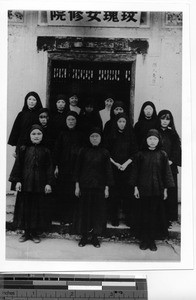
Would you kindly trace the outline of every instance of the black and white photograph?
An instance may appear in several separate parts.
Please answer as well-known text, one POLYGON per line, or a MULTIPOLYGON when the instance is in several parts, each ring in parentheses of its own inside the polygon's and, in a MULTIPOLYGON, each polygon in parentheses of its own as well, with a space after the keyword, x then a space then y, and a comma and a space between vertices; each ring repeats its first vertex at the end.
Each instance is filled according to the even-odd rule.
POLYGON ((183 211, 181 207, 182 193, 182 115, 183 11, 130 10, 130 6, 125 10, 95 10, 91 8, 83 10, 7 10, 7 107, 5 237, 5 259, 18 261, 109 262, 156 262, 160 263, 181 262, 182 227, 181 218, 183 211))

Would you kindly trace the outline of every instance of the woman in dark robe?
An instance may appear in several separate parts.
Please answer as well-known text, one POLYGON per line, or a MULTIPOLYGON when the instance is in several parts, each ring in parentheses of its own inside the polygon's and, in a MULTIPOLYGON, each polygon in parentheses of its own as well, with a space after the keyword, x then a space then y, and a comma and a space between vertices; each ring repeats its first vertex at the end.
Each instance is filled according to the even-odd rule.
POLYGON ((124 113, 126 112, 125 105, 122 101, 116 101, 112 106, 110 112, 110 120, 106 122, 104 129, 103 134, 104 141, 107 140, 110 135, 111 135, 112 129, 114 125, 114 120, 116 115, 120 113, 124 113))
POLYGON ((72 223, 73 219, 73 215, 75 204, 75 184, 73 176, 74 174, 75 165, 79 151, 82 145, 83 141, 82 135, 77 126, 78 118, 78 114, 72 111, 68 111, 65 119, 64 130, 60 134, 57 139, 55 144, 54 155, 55 174, 56 180, 56 195, 57 219, 63 223, 68 224, 72 223))
POLYGON ((162 139, 163 149, 167 154, 169 159, 169 163, 171 168, 175 184, 175 187, 169 188, 168 191, 168 196, 165 202, 166 206, 166 211, 169 225, 171 221, 178 221, 178 185, 177 178, 178 170, 178 166, 181 166, 181 142, 178 134, 175 128, 174 121, 172 113, 168 110, 161 110, 158 115, 157 125, 157 129, 158 129, 162 139))
POLYGON ((114 185, 111 189, 110 198, 109 215, 111 222, 113 226, 119 226, 119 214, 121 209, 125 217, 125 221, 127 225, 133 225, 133 202, 131 198, 133 194, 133 189, 131 189, 129 183, 131 168, 131 164, 134 156, 137 152, 137 146, 134 134, 133 129, 126 114, 122 113, 118 113, 115 117, 111 134, 105 142, 105 148, 109 151, 111 160, 114 177, 114 185))
POLYGON ((78 125, 80 130, 83 134, 87 143, 88 145, 89 143, 89 137, 88 135, 91 128, 96 127, 102 128, 102 122, 99 114, 98 111, 96 111, 95 105, 93 99, 89 98, 86 102, 83 110, 81 111, 79 119, 79 123, 78 125))
POLYGON ((162 150, 161 137, 157 129, 150 129, 147 134, 141 150, 137 154, 133 161, 132 170, 130 178, 130 185, 134 187, 134 194, 139 203, 138 222, 138 236, 141 240, 140 247, 141 250, 145 250, 149 248, 152 251, 156 251, 157 247, 155 243, 155 239, 163 239, 168 236, 167 219, 166 220, 164 201, 167 197, 167 189, 174 186, 174 182, 168 159, 167 153, 162 150))
POLYGON ((50 208, 50 202, 48 198, 50 193, 51 193, 54 182, 54 175, 51 155, 49 149, 44 146, 44 133, 42 127, 36 124, 31 127, 29 134, 29 141, 27 141, 25 146, 21 146, 18 150, 18 153, 11 173, 9 179, 17 192, 13 223, 15 228, 24 230, 24 234, 20 237, 19 241, 24 242, 30 239, 36 243, 40 242, 39 233, 44 230, 48 230, 50 225, 50 220, 49 216, 50 208))
POLYGON ((28 93, 25 97, 24 101, 24 105, 21 112, 20 111, 15 120, 8 140, 8 144, 12 146, 16 146, 15 153, 13 154, 16 158, 16 156, 21 145, 24 145, 26 141, 28 138, 28 133, 31 127, 37 120, 38 112, 41 107, 42 109, 42 106, 41 101, 39 95, 35 92, 33 91, 28 93))
POLYGON ((151 101, 147 101, 142 105, 138 121, 135 125, 134 128, 134 130, 138 145, 138 146, 140 150, 146 135, 149 130, 155 128, 157 119, 157 115, 155 106, 151 101))
POLYGON ((81 234, 82 237, 78 245, 82 247, 86 245, 88 241, 89 235, 92 235, 91 243, 96 247, 100 247, 100 243, 97 237, 103 233, 106 227, 106 199, 109 195, 109 187, 113 184, 112 170, 110 160, 109 152, 101 146, 101 128, 93 128, 89 133, 89 145, 81 150, 77 161, 75 175, 76 186, 75 193, 78 198, 79 196, 78 205, 78 209, 76 210, 75 225, 77 233, 81 234))
POLYGON ((55 108, 53 112, 51 114, 51 121, 53 129, 54 140, 56 141, 56 140, 61 132, 62 131, 64 130, 65 126, 65 121, 66 115, 69 109, 68 108, 66 96, 63 94, 59 94, 56 99, 55 108))
POLYGON ((54 127, 51 121, 51 120, 48 108, 41 108, 38 113, 38 119, 37 123, 40 124, 43 129, 44 133, 44 142, 45 146, 49 148, 51 152, 51 154, 53 153, 54 143, 55 142, 54 135, 54 127))

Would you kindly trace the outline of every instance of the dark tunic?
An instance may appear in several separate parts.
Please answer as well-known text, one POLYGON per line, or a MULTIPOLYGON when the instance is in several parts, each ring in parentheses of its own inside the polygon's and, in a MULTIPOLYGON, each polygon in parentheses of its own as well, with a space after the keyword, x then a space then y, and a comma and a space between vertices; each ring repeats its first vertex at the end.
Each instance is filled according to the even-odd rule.
POLYGON ((133 169, 131 174, 130 183, 133 186, 137 186, 140 194, 140 199, 138 199, 139 204, 139 212, 137 211, 138 216, 138 220, 137 227, 139 231, 139 236, 143 239, 152 239, 164 237, 167 233, 167 220, 165 214, 163 196, 164 188, 174 187, 174 182, 171 170, 169 164, 167 154, 162 150, 147 150, 138 153, 133 163, 133 169))
POLYGON ((174 183, 172 173, 169 164, 167 155, 165 151, 161 150, 145 150, 147 151, 138 152, 134 161, 133 162, 133 170, 131 174, 131 179, 130 181, 133 186, 137 186, 139 190, 141 197, 146 196, 162 196, 165 188, 173 187, 174 183))
POLYGON ((79 151, 82 145, 83 141, 82 134, 76 129, 71 130, 67 129, 62 131, 59 136, 56 142, 54 152, 54 165, 58 167, 59 171, 56 183, 57 218, 63 222, 72 222, 73 216, 74 207, 75 199, 75 190, 74 173, 75 165, 79 151))
POLYGON ((135 124, 134 129, 135 134, 138 146, 139 146, 139 149, 141 149, 144 139, 146 136, 147 132, 151 129, 157 128, 156 127, 156 118, 152 119, 145 119, 145 118, 140 120, 135 124))
POLYGON ((38 116, 38 112, 37 110, 33 110, 28 109, 21 111, 17 116, 14 123, 8 140, 8 144, 12 146, 17 146, 16 152, 17 150, 18 152, 18 148, 22 145, 26 144, 26 142, 28 138, 27 136, 32 125, 36 123, 37 121, 38 116))
POLYGON ((180 140, 178 136, 172 129, 168 128, 165 130, 159 129, 160 134, 162 139, 163 149, 167 154, 170 161, 172 161, 172 164, 170 165, 174 179, 175 183, 175 187, 171 188, 168 189, 168 197, 166 201, 165 200, 167 215, 168 221, 177 221, 178 219, 178 185, 177 180, 178 166, 181 166, 181 145, 180 140))
POLYGON ((80 187, 81 191, 81 196, 78 202, 78 208, 76 212, 75 223, 75 228, 78 233, 85 234, 92 230, 94 234, 102 234, 106 226, 106 203, 105 199, 104 190, 106 186, 111 186, 113 183, 112 171, 109 154, 107 150, 99 146, 91 147, 82 149, 78 158, 76 166, 75 177, 76 182, 79 182, 80 187))
POLYGON ((54 183, 53 171, 53 167, 50 152, 48 149, 41 145, 33 145, 25 147, 23 145, 20 149, 11 173, 9 179, 13 183, 21 182, 22 186, 22 191, 17 193, 14 216, 14 223, 15 227, 28 230, 37 229, 42 229, 49 225, 45 221, 49 219, 48 213, 50 210, 48 199, 49 198, 45 193, 45 186, 48 184, 52 186, 54 183))
POLYGON ((100 117, 98 113, 99 112, 94 111, 90 113, 88 113, 84 112, 80 114, 78 127, 83 134, 85 138, 86 143, 88 144, 89 140, 89 134, 90 130, 94 127, 97 127, 102 128, 102 122, 100 117))
POLYGON ((55 144, 54 129, 54 128, 51 123, 50 121, 47 126, 44 127, 42 126, 44 133, 44 145, 50 150, 52 155, 53 155, 54 148, 55 144))
MULTIPOLYGON (((129 182, 132 166, 132 164, 129 164, 126 169, 122 171, 112 164, 112 168, 114 176, 114 180, 115 184, 111 189, 109 205, 109 217, 114 224, 118 219, 119 208, 121 209, 125 215, 125 220, 128 226, 132 223, 131 219, 133 218, 132 213, 132 207, 133 203, 131 200, 131 196, 133 195, 133 191, 130 186, 129 182)), ((130 126, 127 131, 120 132, 116 131, 114 135, 110 136, 106 141, 106 147, 110 153, 110 157, 116 162, 121 164, 125 163, 128 159, 132 159, 132 160, 137 151, 137 146, 133 131, 130 126)))
POLYGON ((51 115, 51 122, 53 129, 53 137, 55 141, 56 141, 58 137, 62 130, 63 131, 65 129, 66 123, 66 116, 67 110, 65 110, 65 111, 61 113, 57 111, 57 112, 51 115))

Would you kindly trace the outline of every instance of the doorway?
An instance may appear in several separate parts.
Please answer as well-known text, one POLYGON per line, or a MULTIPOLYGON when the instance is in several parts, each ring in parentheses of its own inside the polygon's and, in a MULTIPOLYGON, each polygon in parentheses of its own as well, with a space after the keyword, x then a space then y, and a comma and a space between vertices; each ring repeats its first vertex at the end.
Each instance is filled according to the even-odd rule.
POLYGON ((70 91, 74 90, 79 95, 79 106, 83 108, 88 97, 91 97, 94 101, 95 105, 98 110, 104 108, 104 101, 107 94, 111 94, 114 95, 115 100, 123 101, 127 110, 130 114, 132 120, 133 110, 133 102, 129 100, 133 99, 133 83, 136 78, 133 78, 134 72, 133 72, 135 61, 91 61, 79 60, 51 59, 49 71, 50 80, 49 97, 49 106, 52 111, 54 109, 55 101, 58 94, 63 94, 68 95, 70 91))

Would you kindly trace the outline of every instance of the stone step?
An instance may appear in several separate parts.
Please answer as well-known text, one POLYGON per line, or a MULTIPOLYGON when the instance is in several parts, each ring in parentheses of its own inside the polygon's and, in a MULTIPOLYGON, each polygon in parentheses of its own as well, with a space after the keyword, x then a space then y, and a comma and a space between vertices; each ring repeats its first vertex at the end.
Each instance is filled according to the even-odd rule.
MULTIPOLYGON (((133 235, 130 227, 126 226, 123 222, 120 222, 119 226, 117 227, 112 226, 110 223, 107 223, 107 228, 104 236, 107 240, 107 238, 117 240, 129 240, 133 238, 133 235)), ((13 224, 12 225, 15 200, 15 195, 9 195, 7 196, 6 209, 6 230, 9 231, 14 231, 13 224)), ((61 223, 57 221, 53 221, 52 223, 48 234, 52 235, 56 234, 60 236, 69 235, 71 231, 71 229, 70 225, 66 224, 61 224, 61 223)), ((169 230, 169 239, 176 240, 180 244, 181 230, 180 222, 173 222, 170 227, 169 230)))

